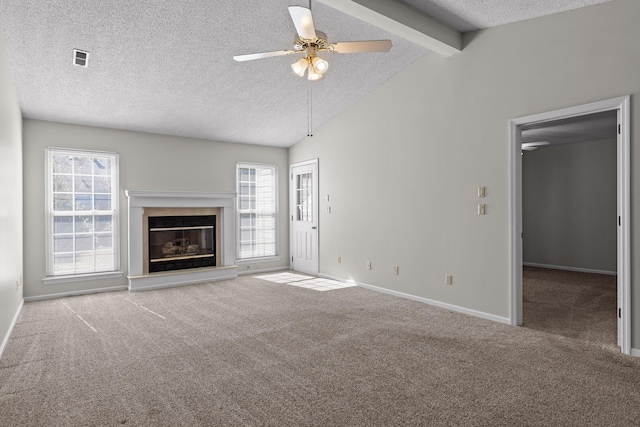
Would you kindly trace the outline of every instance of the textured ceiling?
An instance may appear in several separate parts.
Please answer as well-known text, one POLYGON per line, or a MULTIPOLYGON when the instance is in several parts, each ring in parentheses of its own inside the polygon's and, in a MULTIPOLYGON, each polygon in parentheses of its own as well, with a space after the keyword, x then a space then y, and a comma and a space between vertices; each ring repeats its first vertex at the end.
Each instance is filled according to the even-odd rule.
POLYGON ((560 12, 611 1, 612 0, 400 0, 403 2, 427 14, 453 28, 461 32, 473 31, 560 12))
MULTIPOLYGON (((232 60, 233 55, 291 48, 296 32, 286 7, 293 4, 308 6, 308 1, 192 0, 95 0, 0 0, 0 22, 4 31, 22 113, 28 118, 226 141, 288 147, 305 137, 309 129, 310 92, 312 127, 317 128, 429 51, 422 47, 315 1, 311 6, 316 28, 327 33, 330 42, 378 39, 392 39, 393 47, 389 53, 352 54, 326 54, 330 67, 323 81, 311 83, 294 75, 290 68, 293 58, 288 56, 239 63, 232 60), (73 48, 89 51, 89 68, 72 66, 73 48)), ((536 1, 488 0, 470 2, 465 0, 406 0, 409 4, 462 31, 484 27, 601 2, 597 0, 536 1)))
POLYGON ((522 143, 544 141, 548 141, 552 145, 583 142, 615 138, 617 135, 617 111, 607 111, 599 113, 579 116, 529 125, 522 127, 522 143))

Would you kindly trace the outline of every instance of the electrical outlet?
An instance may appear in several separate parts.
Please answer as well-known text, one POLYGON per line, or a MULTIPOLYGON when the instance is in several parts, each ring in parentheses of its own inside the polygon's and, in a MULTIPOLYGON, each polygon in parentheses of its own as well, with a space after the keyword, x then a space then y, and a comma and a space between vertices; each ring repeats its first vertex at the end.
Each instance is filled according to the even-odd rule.
POLYGON ((445 277, 445 285, 453 285, 453 278, 451 274, 446 274, 445 277))
POLYGON ((486 209, 485 204, 478 204, 478 215, 485 215, 486 211, 486 209))
POLYGON ((340 264, 341 264, 341 256, 338 256, 337 259, 337 263, 340 264))
POLYGON ((367 270, 371 270, 371 263, 372 262, 368 261, 366 263, 366 268, 367 270))
POLYGON ((478 186, 478 198, 484 198, 486 193, 486 188, 484 186, 480 186, 479 188, 478 186))
POLYGON ((395 265, 393 267, 393 273, 394 275, 398 275, 399 273, 399 266, 395 265))

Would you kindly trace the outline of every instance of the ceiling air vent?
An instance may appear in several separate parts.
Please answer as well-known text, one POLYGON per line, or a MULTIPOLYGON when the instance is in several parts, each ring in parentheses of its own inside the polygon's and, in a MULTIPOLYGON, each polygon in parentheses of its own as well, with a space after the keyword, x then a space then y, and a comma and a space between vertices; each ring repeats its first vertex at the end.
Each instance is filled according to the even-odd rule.
POLYGON ((83 67, 87 67, 88 65, 88 57, 89 53, 85 51, 74 49, 73 52, 73 61, 74 65, 75 65, 83 67))

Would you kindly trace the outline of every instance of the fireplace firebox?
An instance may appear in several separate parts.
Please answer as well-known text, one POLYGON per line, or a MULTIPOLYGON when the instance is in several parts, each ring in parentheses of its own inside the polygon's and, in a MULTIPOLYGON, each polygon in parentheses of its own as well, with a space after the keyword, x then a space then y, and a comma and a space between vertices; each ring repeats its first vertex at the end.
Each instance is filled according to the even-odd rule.
POLYGON ((198 268, 216 266, 216 235, 215 231, 216 221, 216 215, 201 215, 197 216, 148 216, 149 240, 149 273, 198 268))

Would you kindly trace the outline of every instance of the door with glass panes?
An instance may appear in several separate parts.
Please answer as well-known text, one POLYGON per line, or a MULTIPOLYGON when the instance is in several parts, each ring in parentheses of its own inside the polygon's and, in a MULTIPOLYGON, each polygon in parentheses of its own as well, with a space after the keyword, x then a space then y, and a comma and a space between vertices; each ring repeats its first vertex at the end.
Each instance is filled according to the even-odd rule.
POLYGON ((291 212, 291 266, 293 270, 314 275, 318 275, 318 159, 311 161, 290 165, 291 191, 290 200, 291 212))

